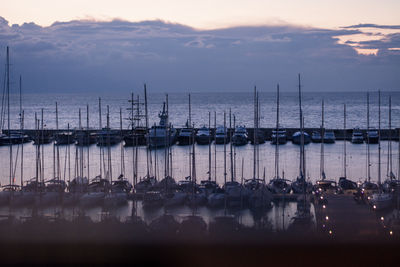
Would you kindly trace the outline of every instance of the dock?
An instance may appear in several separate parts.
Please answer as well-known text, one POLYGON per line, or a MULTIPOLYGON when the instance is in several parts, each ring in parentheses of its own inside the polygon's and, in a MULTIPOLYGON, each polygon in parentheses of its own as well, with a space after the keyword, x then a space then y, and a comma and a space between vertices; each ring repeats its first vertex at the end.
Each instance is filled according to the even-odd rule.
POLYGON ((354 200, 352 195, 347 194, 327 194, 323 196, 327 200, 327 204, 315 204, 315 210, 317 225, 317 229, 342 240, 351 240, 356 241, 374 238, 381 238, 383 229, 378 215, 373 211, 369 205, 363 204, 359 204, 354 200))

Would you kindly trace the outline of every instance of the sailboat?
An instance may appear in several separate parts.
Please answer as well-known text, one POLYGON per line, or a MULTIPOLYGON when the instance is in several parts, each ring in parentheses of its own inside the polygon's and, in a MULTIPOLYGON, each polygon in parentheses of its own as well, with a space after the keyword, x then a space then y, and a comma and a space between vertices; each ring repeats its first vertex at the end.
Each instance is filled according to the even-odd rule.
POLYGON ((344 115, 343 136, 343 176, 339 178, 339 187, 342 192, 348 192, 355 193, 355 192, 358 188, 357 184, 351 180, 347 179, 347 158, 346 141, 347 143, 346 136, 346 104, 344 104, 344 115))
MULTIPOLYGON (((286 194, 290 192, 291 190, 291 186, 288 180, 284 179, 284 178, 279 176, 279 135, 275 135, 275 174, 274 178, 270 180, 268 187, 271 192, 275 194, 286 194)), ((280 98, 279 91, 279 83, 277 86, 277 99, 276 104, 277 102, 276 111, 276 128, 275 130, 277 134, 279 131, 279 96, 280 98)))
MULTIPOLYGON (((300 135, 300 150, 299 155, 300 153, 299 162, 299 175, 293 183, 292 181, 291 187, 293 191, 293 193, 299 194, 303 194, 310 193, 312 189, 312 184, 306 180, 305 161, 305 138, 306 136, 304 130, 304 120, 302 108, 302 97, 301 90, 300 73, 298 76, 299 102, 299 107, 300 135)), ((277 170, 276 175, 279 175, 279 170, 277 170)))
POLYGON ((381 127, 381 93, 379 90, 379 111, 378 134, 379 138, 378 143, 378 182, 379 188, 377 193, 372 194, 372 197, 370 198, 370 202, 374 210, 381 210, 389 208, 393 205, 392 200, 393 198, 391 193, 386 193, 382 191, 381 180, 381 144, 380 139, 381 133, 380 135, 381 127))
MULTIPOLYGON (((375 183, 371 182, 370 167, 371 167, 370 158, 370 144, 371 142, 369 141, 370 135, 367 134, 366 145, 367 143, 367 177, 360 187, 362 191, 363 194, 368 196, 369 195, 378 191, 378 185, 375 183)), ((367 130, 371 129, 370 128, 369 111, 369 92, 367 92, 367 130)))
POLYGON ((389 98, 389 131, 388 152, 388 159, 387 166, 388 164, 387 171, 387 178, 383 185, 383 190, 388 193, 395 192, 400 188, 400 178, 395 176, 393 172, 392 147, 392 135, 391 114, 392 110, 391 105, 391 95, 389 98))
MULTIPOLYGON (((324 169, 325 165, 324 148, 325 138, 322 138, 321 142, 320 163, 320 179, 316 182, 316 186, 317 190, 321 192, 321 191, 329 193, 337 193, 337 185, 336 181, 332 180, 326 179, 325 168, 324 169)), ((322 100, 322 111, 321 115, 322 119, 321 130, 322 136, 325 136, 324 119, 324 100, 322 100)))
MULTIPOLYGON (((13 168, 13 149, 11 139, 6 139, 8 140, 9 154, 9 184, 2 187, 2 191, 0 191, 0 205, 8 205, 12 200, 15 193, 19 188, 19 186, 15 184, 14 179, 13 168)), ((7 92, 6 90, 7 98, 7 119, 8 135, 10 132, 10 71, 9 52, 9 48, 7 45, 6 71, 6 84, 7 92)), ((3 138, 7 138, 7 136, 3 136, 3 138)))

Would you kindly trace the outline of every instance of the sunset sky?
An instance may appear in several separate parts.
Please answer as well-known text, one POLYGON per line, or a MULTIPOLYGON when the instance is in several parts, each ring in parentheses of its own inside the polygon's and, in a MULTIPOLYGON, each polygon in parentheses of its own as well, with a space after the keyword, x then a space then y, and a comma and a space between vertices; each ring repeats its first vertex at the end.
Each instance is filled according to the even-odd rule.
POLYGON ((143 1, 115 0, 80 1, 76 0, 63 1, 47 0, 32 1, 14 0, 1 4, 0 17, 0 60, 4 59, 5 46, 10 45, 15 70, 31 80, 32 90, 76 90, 95 87, 102 91, 111 85, 123 88, 128 83, 138 84, 146 81, 169 90, 193 86, 195 90, 212 89, 229 90, 242 90, 256 83, 268 87, 280 80, 287 80, 298 72, 303 72, 308 79, 309 90, 365 90, 367 86, 398 91, 400 82, 400 0, 352 0, 321 1, 314 0, 298 1, 284 0, 278 1, 240 0, 220 1, 212 0, 196 1, 163 0, 143 1))

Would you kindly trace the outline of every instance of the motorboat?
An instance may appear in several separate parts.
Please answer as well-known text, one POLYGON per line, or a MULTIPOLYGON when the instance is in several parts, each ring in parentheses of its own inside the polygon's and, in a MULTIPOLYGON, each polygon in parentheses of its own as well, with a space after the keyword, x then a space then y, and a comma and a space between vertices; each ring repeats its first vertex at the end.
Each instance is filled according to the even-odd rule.
POLYGON ((0 138, 0 145, 20 144, 26 143, 31 141, 31 138, 27 135, 21 132, 17 132, 19 131, 15 132, 10 132, 10 134, 9 135, 5 135, 3 134, 0 138))
POLYGON ((195 132, 193 128, 181 128, 178 135, 178 145, 191 145, 193 142, 195 134, 195 132))
POLYGON ((379 142, 379 135, 377 130, 368 130, 366 134, 366 142, 370 144, 378 144, 379 142))
POLYGON ((227 133, 228 133, 226 127, 222 126, 218 126, 216 129, 215 134, 215 143, 218 144, 225 144, 229 143, 229 139, 227 133))
POLYGON ((364 141, 364 136, 362 132, 358 129, 353 129, 352 137, 351 142, 354 144, 362 144, 364 141))
POLYGON ((248 136, 246 128, 243 126, 236 126, 235 130, 232 136, 232 144, 236 146, 239 146, 246 145, 248 141, 248 136))
POLYGON ((163 105, 163 110, 159 114, 160 121, 158 125, 153 125, 149 131, 147 138, 148 136, 149 147, 152 148, 159 148, 171 145, 175 143, 176 139, 177 132, 175 128, 174 129, 172 125, 167 125, 168 121, 168 115, 165 108, 165 101, 163 105))
POLYGON ((81 130, 79 130, 75 132, 75 137, 76 145, 81 146, 87 146, 93 144, 95 144, 97 141, 97 137, 96 133, 92 133, 87 131, 81 130))
POLYGON ((102 130, 97 133, 96 138, 97 145, 102 146, 106 146, 113 145, 117 144, 121 142, 121 135, 119 131, 113 130, 107 127, 103 128, 102 129, 102 130))
POLYGON ((55 144, 58 145, 64 145, 71 144, 75 142, 74 136, 72 132, 59 132, 54 135, 55 144))
POLYGON ((277 177, 272 179, 271 179, 268 185, 269 190, 273 193, 276 194, 286 194, 290 193, 291 189, 290 181, 282 178, 277 177))
POLYGON ((210 129, 205 126, 203 126, 203 127, 199 129, 196 135, 196 140, 197 144, 201 144, 201 145, 205 144, 209 144, 213 138, 211 137, 211 133, 210 129))
MULTIPOLYGON (((301 143, 301 138, 302 134, 301 131, 299 131, 295 132, 292 136, 292 140, 293 144, 295 144, 300 145, 301 143)), ((304 132, 303 136, 304 140, 304 144, 309 144, 311 141, 310 135, 308 133, 304 132)))
POLYGON ((324 138, 323 136, 324 143, 335 143, 336 137, 335 139, 335 135, 333 131, 328 130, 324 132, 324 138))
POLYGON ((312 134, 311 139, 313 143, 321 143, 322 141, 321 133, 318 131, 313 131, 312 134))
POLYGON ((271 139, 271 144, 275 145, 276 143, 281 144, 286 144, 287 142, 287 135, 286 130, 281 129, 277 131, 276 130, 272 130, 271 139))

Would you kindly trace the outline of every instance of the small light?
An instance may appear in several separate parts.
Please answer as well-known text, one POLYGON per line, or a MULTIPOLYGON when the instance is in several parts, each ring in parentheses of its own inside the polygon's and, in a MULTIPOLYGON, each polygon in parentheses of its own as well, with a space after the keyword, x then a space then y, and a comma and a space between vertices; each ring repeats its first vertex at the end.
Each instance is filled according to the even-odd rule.
POLYGON ((392 235, 393 235, 393 231, 390 231, 389 234, 392 235))
POLYGON ((326 207, 324 204, 323 206, 324 210, 326 207))
POLYGON ((327 220, 329 220, 329 217, 327 216, 324 218, 327 220))
POLYGON ((382 215, 381 220, 382 221, 384 221, 384 217, 382 215))
POLYGON ((373 205, 373 209, 376 209, 376 205, 373 205))
POLYGON ((323 224, 322 227, 325 228, 325 224, 323 224))
POLYGON ((371 199, 368 195, 368 200, 370 200, 371 199))
POLYGON ((323 197, 323 196, 321 196, 320 198, 322 201, 323 197))
POLYGON ((329 234, 332 235, 332 230, 329 230, 329 234))

